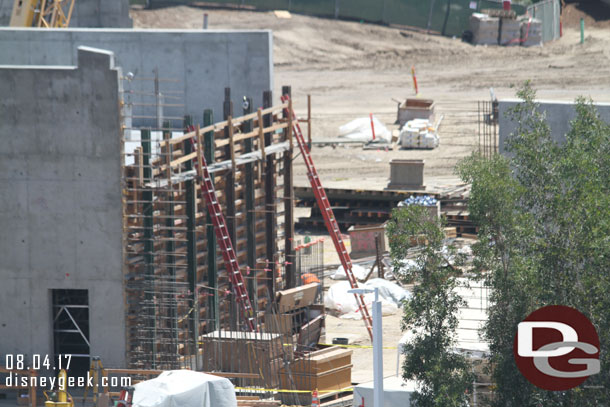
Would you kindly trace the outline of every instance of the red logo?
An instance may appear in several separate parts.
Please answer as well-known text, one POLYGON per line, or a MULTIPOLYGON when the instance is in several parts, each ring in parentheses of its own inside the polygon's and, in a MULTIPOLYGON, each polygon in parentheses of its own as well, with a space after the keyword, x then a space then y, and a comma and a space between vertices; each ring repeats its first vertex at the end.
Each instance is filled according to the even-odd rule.
POLYGON ((519 323, 513 346, 514 355, 517 366, 522 374, 532 383, 538 387, 546 390, 557 391, 567 390, 582 384, 589 376, 600 372, 599 353, 600 346, 598 336, 594 326, 587 317, 574 308, 558 305, 553 305, 541 308, 531 313, 523 322, 519 323))

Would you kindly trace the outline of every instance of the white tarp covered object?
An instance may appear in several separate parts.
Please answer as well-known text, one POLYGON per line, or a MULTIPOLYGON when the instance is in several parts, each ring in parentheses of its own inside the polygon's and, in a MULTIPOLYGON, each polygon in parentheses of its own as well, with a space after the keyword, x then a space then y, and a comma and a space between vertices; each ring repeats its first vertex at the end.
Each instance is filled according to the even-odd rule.
MULTIPOLYGON (((357 264, 352 264, 352 272, 354 276, 358 280, 364 280, 368 274, 368 270, 362 266, 357 264)), ((330 277, 334 280, 347 280, 347 276, 344 269, 341 264, 336 270, 330 277)))
MULTIPOLYGON (((350 319, 360 319, 361 315, 358 309, 358 305, 353 294, 347 293, 351 288, 349 281, 341 281, 332 285, 325 294, 324 303, 325 307, 340 312, 341 318, 350 319)), ((375 287, 379 288, 379 294, 382 305, 382 315, 391 315, 395 314, 400 306, 402 301, 409 298, 411 293, 407 290, 394 283, 383 279, 378 278, 370 280, 363 284, 359 284, 360 288, 374 289, 375 287)), ((367 306, 370 310, 375 297, 374 293, 364 294, 364 299, 367 306)))
POLYGON ((399 135, 399 140, 401 147, 405 148, 424 149, 433 149, 439 146, 439 138, 433 123, 426 119, 415 119, 407 122, 401 129, 399 135))
POLYGON ((174 370, 164 372, 156 378, 138 383, 134 386, 133 407, 236 407, 237 403, 234 386, 228 379, 216 376, 188 370, 174 370))
MULTIPOLYGON (((354 140, 365 142, 373 141, 373 137, 370 117, 363 117, 353 120, 346 124, 339 127, 339 136, 354 140)), ((373 115, 373 125, 375 132, 375 141, 379 141, 390 142, 392 134, 383 123, 382 123, 373 115)))

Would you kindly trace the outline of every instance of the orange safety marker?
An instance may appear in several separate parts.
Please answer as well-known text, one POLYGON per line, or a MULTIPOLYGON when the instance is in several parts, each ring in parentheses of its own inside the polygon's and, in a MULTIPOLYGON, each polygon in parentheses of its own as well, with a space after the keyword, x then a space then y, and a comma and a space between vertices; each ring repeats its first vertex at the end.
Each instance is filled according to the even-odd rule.
POLYGON ((412 76, 414 89, 417 96, 419 94, 418 90, 417 77, 416 79, 415 69, 413 65, 411 68, 411 72, 412 76))
POLYGON ((374 114, 370 113, 370 119, 372 134, 372 140, 375 140, 375 131, 374 126, 373 115, 374 114))

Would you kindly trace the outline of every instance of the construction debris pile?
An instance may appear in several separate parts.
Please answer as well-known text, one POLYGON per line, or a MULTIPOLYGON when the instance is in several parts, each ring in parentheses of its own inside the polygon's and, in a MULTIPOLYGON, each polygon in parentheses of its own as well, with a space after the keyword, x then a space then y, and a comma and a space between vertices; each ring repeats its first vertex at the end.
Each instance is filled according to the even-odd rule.
POLYGON ((399 136, 399 143, 402 148, 423 149, 433 149, 438 147, 440 140, 433 122, 432 124, 429 119, 414 119, 405 123, 405 125, 401 128, 399 136))
POLYGON ((493 15, 478 13, 473 13, 470 19, 471 42, 476 45, 531 46, 542 45, 542 24, 541 20, 527 16, 522 16, 518 18, 512 13, 492 13, 493 15))

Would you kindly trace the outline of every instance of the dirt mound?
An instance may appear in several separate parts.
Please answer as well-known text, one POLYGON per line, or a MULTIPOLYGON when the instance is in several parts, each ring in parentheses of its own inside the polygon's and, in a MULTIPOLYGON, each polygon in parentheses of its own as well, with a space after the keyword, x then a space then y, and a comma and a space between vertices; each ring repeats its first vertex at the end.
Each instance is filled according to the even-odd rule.
POLYGON ((563 10, 562 15, 562 22, 564 27, 579 28, 581 18, 585 18, 585 31, 587 27, 604 28, 610 28, 610 4, 606 4, 600 0, 591 0, 589 1, 581 1, 568 3, 563 10))

